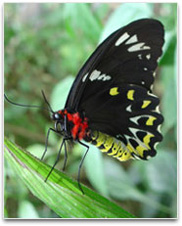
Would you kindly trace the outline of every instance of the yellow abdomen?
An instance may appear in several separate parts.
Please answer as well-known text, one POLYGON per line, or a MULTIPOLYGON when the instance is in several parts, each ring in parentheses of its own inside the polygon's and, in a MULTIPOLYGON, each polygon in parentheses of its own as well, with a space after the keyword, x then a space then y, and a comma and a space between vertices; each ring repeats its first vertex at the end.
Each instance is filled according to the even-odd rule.
POLYGON ((98 131, 95 131, 91 134, 89 142, 97 147, 103 152, 107 153, 107 154, 116 158, 120 161, 126 161, 134 157, 131 155, 130 148, 131 147, 126 146, 123 142, 113 137, 98 131))

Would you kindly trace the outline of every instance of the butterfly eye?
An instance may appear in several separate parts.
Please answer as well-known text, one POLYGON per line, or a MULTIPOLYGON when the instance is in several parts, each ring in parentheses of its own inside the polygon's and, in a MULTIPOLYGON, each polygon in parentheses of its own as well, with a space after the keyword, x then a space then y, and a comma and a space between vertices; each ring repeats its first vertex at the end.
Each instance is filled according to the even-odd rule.
POLYGON ((53 120, 60 120, 60 114, 56 113, 53 113, 51 117, 53 120))

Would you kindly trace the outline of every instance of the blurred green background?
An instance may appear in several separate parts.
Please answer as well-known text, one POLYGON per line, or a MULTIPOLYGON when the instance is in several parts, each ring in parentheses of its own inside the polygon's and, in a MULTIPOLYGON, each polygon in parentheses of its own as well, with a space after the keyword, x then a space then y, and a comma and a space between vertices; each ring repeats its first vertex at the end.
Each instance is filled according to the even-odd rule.
MULTIPOLYGON (((162 129, 164 140, 157 148, 158 153, 156 157, 147 161, 131 161, 122 163, 103 154, 95 147, 91 147, 82 169, 81 181, 104 196, 108 197, 136 216, 144 218, 175 218, 177 214, 177 47, 176 43, 177 35, 177 5, 173 3, 156 4, 152 3, 91 3, 69 3, 63 4, 53 3, 31 4, 5 3, 4 8, 4 89, 9 98, 18 103, 44 105, 40 90, 44 91, 54 110, 62 109, 72 83, 80 68, 99 43, 108 35, 118 28, 140 18, 157 18, 165 25, 165 44, 163 50, 163 55, 160 60, 153 92, 161 98, 161 110, 165 119, 162 129)), ((45 148, 45 139, 48 128, 53 126, 48 113, 41 110, 24 108, 13 106, 5 102, 4 115, 4 132, 7 137, 40 158, 45 148)), ((58 216, 43 203, 32 195, 5 161, 4 166, 4 216, 8 218, 53 218, 58 216)), ((72 177, 77 177, 79 163, 85 149, 77 144, 69 143, 68 161, 66 173, 72 177)), ((61 141, 55 134, 51 134, 47 153, 44 161, 51 165, 54 163, 61 141)), ((61 169, 63 165, 64 156, 62 156, 56 168, 61 169)))

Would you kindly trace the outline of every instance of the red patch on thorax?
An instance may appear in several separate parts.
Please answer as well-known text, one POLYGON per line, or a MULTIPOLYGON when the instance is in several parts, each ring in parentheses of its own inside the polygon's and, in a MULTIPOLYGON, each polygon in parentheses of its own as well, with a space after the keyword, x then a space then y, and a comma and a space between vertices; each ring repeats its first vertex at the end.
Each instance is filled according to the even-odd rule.
POLYGON ((74 113, 68 113, 67 110, 63 110, 65 111, 59 111, 60 114, 65 115, 67 116, 68 122, 72 122, 73 124, 73 128, 72 126, 71 132, 73 139, 77 139, 81 140, 82 139, 86 136, 86 132, 88 127, 88 119, 85 117, 83 120, 80 116, 78 112, 74 113))

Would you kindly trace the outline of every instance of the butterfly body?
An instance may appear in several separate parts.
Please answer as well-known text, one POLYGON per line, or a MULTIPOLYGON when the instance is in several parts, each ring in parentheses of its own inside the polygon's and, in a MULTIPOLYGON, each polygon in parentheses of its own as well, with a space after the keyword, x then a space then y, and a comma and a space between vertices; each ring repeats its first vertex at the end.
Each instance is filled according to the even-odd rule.
POLYGON ((82 140, 86 135, 88 131, 88 119, 80 114, 79 112, 75 112, 65 109, 64 109, 53 113, 52 118, 56 123, 55 124, 55 129, 58 133, 60 132, 64 137, 75 140, 82 140))

